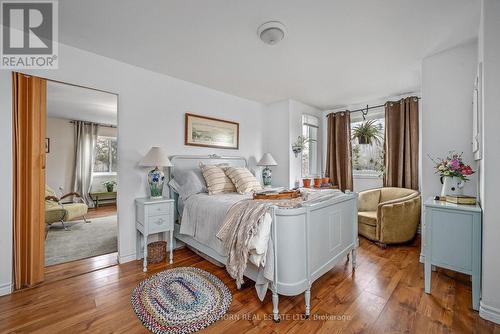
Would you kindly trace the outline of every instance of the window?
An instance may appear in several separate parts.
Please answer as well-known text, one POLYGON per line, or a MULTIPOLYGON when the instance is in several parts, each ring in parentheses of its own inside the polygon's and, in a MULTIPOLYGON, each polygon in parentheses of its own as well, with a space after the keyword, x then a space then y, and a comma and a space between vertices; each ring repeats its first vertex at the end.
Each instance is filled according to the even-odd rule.
POLYGON ((94 155, 95 153, 94 159, 95 158, 93 170, 94 173, 117 173, 117 141, 115 137, 98 136, 95 148, 94 155))
POLYGON ((363 175, 382 176, 384 169, 384 144, 385 122, 384 113, 370 112, 365 121, 361 115, 351 118, 352 154, 353 173, 356 175, 363 175))
POLYGON ((319 118, 309 115, 302 115, 302 136, 307 139, 310 139, 302 152, 302 176, 305 177, 315 176, 319 176, 318 148, 318 140, 319 118))

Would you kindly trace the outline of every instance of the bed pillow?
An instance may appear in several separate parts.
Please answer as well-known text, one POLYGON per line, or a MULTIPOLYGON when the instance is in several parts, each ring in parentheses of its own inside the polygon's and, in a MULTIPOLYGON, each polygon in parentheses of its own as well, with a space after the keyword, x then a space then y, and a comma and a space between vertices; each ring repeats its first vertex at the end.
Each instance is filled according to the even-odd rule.
POLYGON ((226 174, 235 186, 238 193, 243 194, 249 193, 255 191, 259 191, 263 189, 260 183, 256 178, 247 168, 243 167, 229 167, 224 170, 226 174))
POLYGON ((213 195, 215 194, 235 192, 236 190, 234 185, 224 172, 223 167, 214 165, 208 165, 200 164, 200 168, 206 183, 209 195, 213 195))
POLYGON ((174 172, 174 178, 169 182, 169 186, 177 193, 178 193, 180 198, 185 201, 191 196, 195 194, 207 192, 207 187, 203 176, 200 170, 180 170, 174 172))

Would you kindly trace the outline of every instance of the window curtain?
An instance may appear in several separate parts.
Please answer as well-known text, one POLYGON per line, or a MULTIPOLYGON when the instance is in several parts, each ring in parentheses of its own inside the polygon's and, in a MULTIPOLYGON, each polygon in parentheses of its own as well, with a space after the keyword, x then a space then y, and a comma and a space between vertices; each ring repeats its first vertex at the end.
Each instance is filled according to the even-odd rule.
POLYGON ((353 180, 351 154, 351 147, 350 116, 349 112, 338 112, 336 113, 332 113, 327 116, 327 121, 328 125, 327 132, 327 155, 325 175, 330 178, 332 183, 338 185, 341 190, 353 190, 353 180))
POLYGON ((385 106, 385 168, 384 187, 397 187, 418 190, 419 186, 418 174, 419 152, 419 109, 417 97, 408 97, 396 102, 387 102, 385 106))
POLYGON ((73 186, 73 191, 79 193, 89 207, 94 207, 94 203, 89 194, 92 184, 94 160, 94 154, 97 138, 98 124, 81 121, 74 121, 75 137, 75 166, 73 186))
POLYGON ((44 276, 45 201, 45 132, 46 110, 46 81, 40 78, 29 76, 19 73, 12 73, 13 134, 13 222, 14 286, 16 290, 32 286, 43 281, 44 276))

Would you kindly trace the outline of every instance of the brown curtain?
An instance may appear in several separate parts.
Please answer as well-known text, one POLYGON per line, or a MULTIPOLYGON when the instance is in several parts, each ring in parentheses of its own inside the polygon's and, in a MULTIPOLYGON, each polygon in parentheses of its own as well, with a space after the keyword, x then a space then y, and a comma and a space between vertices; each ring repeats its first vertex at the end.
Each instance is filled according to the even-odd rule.
POLYGON ((395 187, 408 188, 418 190, 419 186, 418 182, 419 136, 419 115, 418 98, 414 97, 408 97, 396 102, 387 102, 385 106, 385 168, 384 187, 395 187))
POLYGON ((351 154, 350 114, 347 112, 338 112, 329 114, 327 120, 328 125, 327 134, 327 155, 325 176, 330 177, 332 183, 338 185, 340 190, 353 190, 353 182, 351 154))
POLYGON ((44 200, 45 186, 45 151, 46 83, 44 79, 28 76, 18 73, 13 73, 12 77, 13 125, 13 213, 14 235, 14 281, 15 289, 27 288, 44 280, 44 250, 45 206, 44 200))

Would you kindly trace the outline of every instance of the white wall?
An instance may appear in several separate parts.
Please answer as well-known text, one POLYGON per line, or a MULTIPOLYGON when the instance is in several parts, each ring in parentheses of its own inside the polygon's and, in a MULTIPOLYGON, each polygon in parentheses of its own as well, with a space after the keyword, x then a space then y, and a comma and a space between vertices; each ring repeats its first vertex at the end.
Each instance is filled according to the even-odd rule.
POLYGON ((272 171, 272 182, 274 186, 287 186, 289 183, 289 153, 287 149, 289 142, 289 100, 281 101, 265 106, 264 139, 264 151, 272 154, 278 165, 276 166, 270 167, 272 171))
MULTIPOLYGON (((272 167, 273 175, 273 184, 279 186, 295 187, 297 180, 301 186, 301 156, 295 157, 291 149, 292 143, 296 141, 297 137, 302 134, 302 114, 309 114, 321 118, 323 113, 316 108, 294 100, 281 101, 265 106, 265 123, 264 148, 266 152, 270 152, 278 163, 278 166, 272 167)), ((321 160, 323 155, 322 151, 321 134, 321 125, 318 134, 318 151, 319 165, 322 165, 321 160)))
MULTIPOLYGON (((261 104, 146 70, 61 44, 59 48, 59 70, 32 71, 31 74, 60 81, 112 92, 119 94, 118 129, 119 165, 119 192, 118 196, 119 236, 119 251, 120 263, 135 259, 135 248, 134 199, 146 195, 145 170, 137 166, 139 161, 152 145, 162 145, 169 154, 203 154, 212 153, 243 156, 249 159, 252 168, 263 153, 263 108, 261 104), (210 149, 184 146, 184 115, 185 111, 240 122, 240 150, 210 149)), ((9 71, 0 71, 0 136, 2 140, 0 162, 2 182, 7 185, 12 184, 11 167, 12 162, 11 145, 11 75, 9 71)), ((0 225, 0 288, 11 285, 12 229, 11 194, 7 190, 0 202, 0 221, 7 222, 0 225)))
POLYGON ((46 121, 46 135, 50 140, 50 152, 46 156, 46 183, 58 193, 59 193, 59 187, 63 187, 63 192, 66 193, 73 190, 72 183, 72 179, 74 171, 75 153, 73 124, 67 119, 48 117, 46 121))
MULTIPOLYGON (((448 151, 453 150, 458 153, 463 152, 464 161, 471 164, 474 170, 477 170, 477 165, 473 159, 471 143, 472 139, 472 93, 477 64, 477 41, 472 41, 424 59, 422 65, 421 133, 422 154, 421 159, 421 190, 423 199, 440 194, 441 186, 439 176, 435 174, 434 163, 430 160, 429 155, 434 158, 447 156, 448 151)), ((477 185, 477 173, 470 177, 471 181, 466 183, 463 194, 476 195, 477 185)))
POLYGON ((370 175, 364 175, 361 173, 357 173, 353 175, 353 191, 358 193, 366 190, 379 188, 383 187, 383 178, 378 176, 370 175))
POLYGON ((498 173, 500 169, 500 132, 498 128, 500 121, 500 44, 498 38, 498 34, 500 30, 500 0, 483 0, 479 38, 479 61, 483 62, 483 158, 481 165, 480 183, 481 187, 481 202, 483 210, 483 222, 482 295, 479 312, 480 316, 500 324, 500 267, 499 263, 500 245, 500 210, 498 194, 500 187, 500 177, 498 173))

